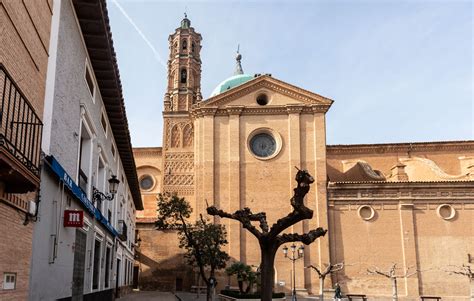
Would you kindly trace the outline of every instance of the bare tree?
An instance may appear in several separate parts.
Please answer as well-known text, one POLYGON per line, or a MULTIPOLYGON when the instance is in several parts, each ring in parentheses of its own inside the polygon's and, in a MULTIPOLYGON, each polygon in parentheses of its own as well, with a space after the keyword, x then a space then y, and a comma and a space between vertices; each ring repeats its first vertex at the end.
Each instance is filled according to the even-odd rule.
POLYGON ((321 269, 320 267, 311 265, 306 267, 307 268, 311 268, 316 271, 318 275, 320 287, 319 288, 320 301, 324 301, 324 283, 326 276, 341 270, 344 268, 344 262, 340 262, 342 263, 331 264, 331 263, 327 264, 325 268, 321 269))
POLYGON ((406 268, 408 269, 403 270, 403 273, 397 274, 397 265, 395 262, 389 269, 388 271, 381 271, 378 267, 374 267, 366 270, 370 274, 371 274, 383 276, 390 279, 392 284, 392 300, 394 301, 398 301, 397 279, 402 278, 407 278, 411 276, 416 274, 419 270, 409 271, 413 268, 411 267, 406 268))
POLYGON ((469 264, 464 264, 461 266, 453 265, 449 266, 449 268, 443 270, 451 275, 454 274, 465 276, 469 279, 470 287, 470 297, 471 301, 474 301, 474 272, 469 264))
POLYGON ((232 213, 225 212, 213 206, 207 207, 207 214, 237 220, 242 224, 242 226, 255 236, 258 240, 261 252, 261 301, 270 301, 272 298, 274 275, 274 263, 275 255, 279 247, 284 243, 300 241, 308 246, 318 238, 325 235, 327 231, 320 227, 303 234, 281 234, 284 230, 301 221, 313 218, 313 211, 304 205, 304 199, 310 188, 310 184, 314 183, 314 178, 305 170, 298 170, 296 177, 297 185, 294 189, 294 194, 290 201, 294 210, 285 217, 281 218, 269 228, 267 221, 265 212, 253 213, 250 208, 245 208, 232 213), (260 231, 252 222, 259 222, 260 231))

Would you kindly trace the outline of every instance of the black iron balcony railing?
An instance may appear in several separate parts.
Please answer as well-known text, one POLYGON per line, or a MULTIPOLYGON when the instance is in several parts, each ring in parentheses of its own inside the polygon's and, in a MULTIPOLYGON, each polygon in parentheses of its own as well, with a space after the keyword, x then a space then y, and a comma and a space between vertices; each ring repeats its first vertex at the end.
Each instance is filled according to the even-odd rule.
POLYGON ((21 91, 3 65, 0 65, 0 149, 5 149, 31 172, 39 177, 40 154, 42 130, 43 124, 32 106, 21 91))
POLYGON ((119 220, 118 223, 118 227, 119 239, 123 241, 127 241, 127 230, 128 232, 127 226, 124 220, 119 220))

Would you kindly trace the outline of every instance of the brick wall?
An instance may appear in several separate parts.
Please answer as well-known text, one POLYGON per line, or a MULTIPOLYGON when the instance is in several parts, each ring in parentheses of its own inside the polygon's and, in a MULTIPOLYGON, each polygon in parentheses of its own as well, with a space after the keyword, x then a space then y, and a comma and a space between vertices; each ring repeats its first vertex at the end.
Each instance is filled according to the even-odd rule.
MULTIPOLYGON (((0 63, 4 65, 14 81, 34 108, 38 116, 42 119, 44 100, 46 75, 49 51, 50 30, 52 13, 52 1, 21 0, 1 0, 0 5, 0 63)), ((1 233, 0 246, 0 300, 27 300, 28 296, 31 254, 32 250, 32 233, 33 223, 24 226, 25 213, 0 201, 0 229, 1 233), (3 290, 4 272, 17 273, 16 290, 3 290)))
POLYGON ((32 250, 32 234, 33 224, 23 225, 25 214, 21 211, 13 208, 0 201, 0 231, 1 235, 0 244, 0 279, 1 283, 0 290, 0 300, 26 300, 28 296, 29 277, 30 269, 30 262, 32 250), (3 290, 4 272, 11 272, 17 274, 16 285, 16 290, 3 290))

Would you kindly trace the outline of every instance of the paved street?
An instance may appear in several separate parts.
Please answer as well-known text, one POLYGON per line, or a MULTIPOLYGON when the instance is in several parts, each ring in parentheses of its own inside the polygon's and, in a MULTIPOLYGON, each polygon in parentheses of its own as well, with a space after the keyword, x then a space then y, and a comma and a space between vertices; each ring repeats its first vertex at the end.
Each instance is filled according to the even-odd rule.
MULTIPOLYGON (((175 297, 173 293, 168 292, 148 291, 142 291, 138 292, 134 292, 119 299, 119 301, 179 301, 179 299, 175 297)), ((183 301, 205 301, 205 294, 200 294, 199 299, 195 293, 179 292, 175 294, 183 301)), ((298 301, 312 301, 317 300, 317 297, 307 297, 309 298, 298 297, 298 301)), ((292 297, 288 296, 286 300, 290 301, 292 297)))
MULTIPOLYGON (((117 300, 124 301, 179 301, 179 299, 175 297, 173 293, 168 292, 148 291, 141 291, 137 292, 133 292, 117 300)), ((205 301, 205 295, 201 294, 199 298, 193 293, 180 292, 176 295, 183 301, 205 301)))

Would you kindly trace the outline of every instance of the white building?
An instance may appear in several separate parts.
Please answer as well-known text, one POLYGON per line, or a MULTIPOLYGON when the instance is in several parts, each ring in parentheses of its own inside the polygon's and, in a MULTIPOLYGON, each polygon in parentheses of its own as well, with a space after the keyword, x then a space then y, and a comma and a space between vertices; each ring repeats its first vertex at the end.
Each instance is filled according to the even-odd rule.
POLYGON ((132 150, 117 64, 110 31, 105 0, 88 1, 78 0, 54 0, 53 5, 53 14, 44 111, 43 149, 45 157, 41 175, 41 185, 38 221, 35 225, 33 236, 33 251, 30 280, 30 300, 109 300, 130 290, 132 281, 135 240, 135 210, 143 210, 132 150), (108 184, 111 179, 119 179, 118 189, 114 195, 110 193, 114 185, 108 184))

